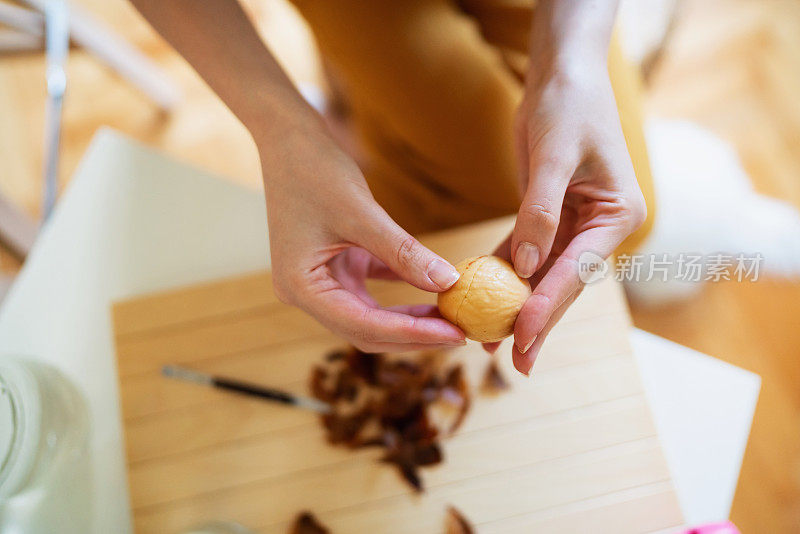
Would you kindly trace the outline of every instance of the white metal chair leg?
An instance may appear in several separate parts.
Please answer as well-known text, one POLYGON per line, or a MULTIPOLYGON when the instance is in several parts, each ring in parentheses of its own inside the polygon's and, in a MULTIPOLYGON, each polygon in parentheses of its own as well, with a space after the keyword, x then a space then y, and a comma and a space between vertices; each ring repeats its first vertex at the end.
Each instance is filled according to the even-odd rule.
MULTIPOLYGON (((181 92, 164 71, 149 59, 103 24, 81 8, 69 3, 70 34, 73 42, 81 46, 105 63, 138 88, 165 111, 170 109, 181 99, 181 92)), ((44 20, 43 12, 48 0, 23 0, 32 10, 15 6, 0 0, 0 23, 35 36, 43 36, 44 20)))

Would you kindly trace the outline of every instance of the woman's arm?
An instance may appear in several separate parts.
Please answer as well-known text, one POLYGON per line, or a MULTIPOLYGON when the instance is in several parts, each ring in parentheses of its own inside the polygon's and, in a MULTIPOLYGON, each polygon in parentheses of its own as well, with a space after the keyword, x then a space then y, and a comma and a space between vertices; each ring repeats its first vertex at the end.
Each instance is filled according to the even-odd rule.
POLYGON ((587 251, 604 259, 644 221, 646 209, 627 150, 607 70, 607 53, 616 11, 616 0, 542 0, 537 5, 532 28, 530 69, 526 77, 525 94, 517 114, 515 137, 523 198, 515 228, 509 240, 501 248, 511 259, 519 275, 531 279, 535 290, 522 309, 515 325, 514 364, 522 373, 529 373, 546 336, 583 288, 578 266, 587 251))
POLYGON ((615 19, 618 0, 572 0, 567 2, 555 0, 541 0, 535 9, 531 33, 530 57, 532 62, 528 73, 535 78, 539 74, 545 74, 552 68, 567 68, 571 66, 582 68, 591 64, 605 67, 608 47, 615 19))
POLYGON ((279 135, 281 130, 302 125, 313 128, 323 128, 319 117, 300 95, 258 35, 253 25, 237 1, 231 0, 198 1, 194 0, 132 0, 133 4, 152 25, 190 64, 256 138, 279 135))
POLYGON ((327 327, 367 352, 403 351, 464 344, 464 335, 458 328, 440 318, 430 306, 413 306, 391 309, 381 308, 368 294, 363 283, 366 277, 399 277, 421 289, 435 293, 447 289, 460 277, 453 266, 426 248, 396 224, 375 201, 357 165, 333 142, 320 116, 303 101, 264 44, 236 0, 132 0, 144 16, 182 54, 249 130, 259 150, 265 186, 274 286, 279 298, 308 312, 327 327))

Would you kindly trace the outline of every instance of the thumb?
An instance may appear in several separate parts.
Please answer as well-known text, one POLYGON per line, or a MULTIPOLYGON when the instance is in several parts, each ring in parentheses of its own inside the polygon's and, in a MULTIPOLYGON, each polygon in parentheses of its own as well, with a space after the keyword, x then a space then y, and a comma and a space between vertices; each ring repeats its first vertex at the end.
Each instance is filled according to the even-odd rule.
POLYGON ((523 278, 530 278, 544 262, 550 253, 559 224, 562 206, 567 187, 577 165, 570 159, 560 156, 532 159, 528 186, 522 201, 510 243, 510 252, 513 264, 518 275, 523 278))
POLYGON ((366 249, 382 261, 395 273, 407 282, 423 290, 431 292, 441 292, 451 287, 460 277, 458 271, 448 262, 428 249, 391 219, 381 207, 375 204, 357 226, 356 235, 344 237, 366 249))

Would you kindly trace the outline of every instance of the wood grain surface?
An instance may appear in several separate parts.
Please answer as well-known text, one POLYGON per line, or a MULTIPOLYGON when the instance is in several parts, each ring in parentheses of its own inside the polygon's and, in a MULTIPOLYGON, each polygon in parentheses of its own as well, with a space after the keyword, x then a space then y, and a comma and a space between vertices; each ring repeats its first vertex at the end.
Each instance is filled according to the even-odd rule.
MULTIPOLYGON (((501 367, 513 386, 508 392, 490 397, 479 394, 461 430, 444 442, 445 463, 422 472, 427 492, 415 496, 392 468, 378 462, 380 450, 353 451, 328 445, 315 414, 160 377, 160 366, 171 363, 305 393, 310 368, 329 350, 344 343, 301 312, 276 301, 267 272, 236 278, 144 297, 115 305, 114 319, 132 501, 137 532, 174 532, 209 519, 231 519, 261 532, 286 533, 293 517, 302 510, 311 510, 336 533, 442 533, 445 507, 455 505, 482 532, 651 532, 681 524, 681 515, 627 339, 629 315, 620 288, 613 280, 589 286, 548 339, 530 380, 513 372, 506 344, 501 350, 501 367)), ((422 241, 451 261, 490 250, 513 224, 507 219, 434 235, 422 241)), ((431 297, 405 284, 378 282, 370 289, 383 304, 431 301, 431 297)), ((472 387, 476 387, 488 358, 477 343, 453 353, 466 364, 472 387)))

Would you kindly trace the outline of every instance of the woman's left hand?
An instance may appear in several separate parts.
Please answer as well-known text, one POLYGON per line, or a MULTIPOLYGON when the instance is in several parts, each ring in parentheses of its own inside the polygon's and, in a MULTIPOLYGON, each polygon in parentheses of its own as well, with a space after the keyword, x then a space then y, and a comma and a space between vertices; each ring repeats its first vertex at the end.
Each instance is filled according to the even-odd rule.
MULTIPOLYGON (((530 279, 533 293, 524 305, 515 323, 513 357, 515 368, 528 376, 547 334, 581 292, 583 284, 579 276, 579 259, 585 251, 606 259, 624 239, 642 224, 646 215, 646 207, 629 157, 605 63, 597 60, 593 65, 575 65, 568 68, 542 68, 529 75, 524 98, 517 112, 515 132, 523 199, 513 232, 495 253, 510 260, 519 276, 530 279)), ((488 345, 487 350, 496 350, 496 345, 488 345)))

